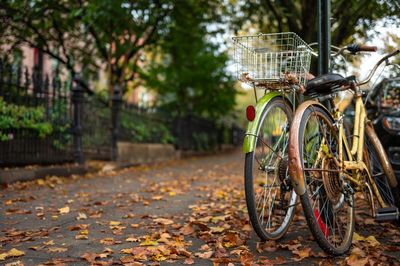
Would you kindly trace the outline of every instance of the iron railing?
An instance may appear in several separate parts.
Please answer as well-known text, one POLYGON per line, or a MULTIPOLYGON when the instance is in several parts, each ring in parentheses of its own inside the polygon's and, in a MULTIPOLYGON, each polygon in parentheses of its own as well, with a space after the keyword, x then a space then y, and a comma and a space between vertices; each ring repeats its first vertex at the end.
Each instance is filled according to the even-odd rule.
POLYGON ((14 65, 0 58, 0 101, 2 105, 0 120, 0 165, 12 165, 46 163, 54 163, 72 161, 72 135, 70 129, 71 116, 70 111, 70 84, 61 81, 58 69, 55 69, 51 75, 43 74, 37 67, 30 70, 19 65, 14 65))
POLYGON ((76 76, 72 79, 63 74, 56 68, 50 73, 44 73, 38 68, 29 69, 0 59, 0 166, 11 166, 33 164, 52 164, 68 162, 75 162, 82 163, 87 159, 113 160, 117 159, 117 141, 125 141, 139 143, 154 143, 173 144, 177 149, 202 151, 220 149, 222 144, 228 144, 239 145, 243 137, 243 131, 235 125, 224 125, 211 120, 190 115, 174 118, 167 113, 154 109, 147 109, 123 102, 117 87, 111 100, 101 98, 96 94, 88 95, 82 85, 84 81, 76 76))

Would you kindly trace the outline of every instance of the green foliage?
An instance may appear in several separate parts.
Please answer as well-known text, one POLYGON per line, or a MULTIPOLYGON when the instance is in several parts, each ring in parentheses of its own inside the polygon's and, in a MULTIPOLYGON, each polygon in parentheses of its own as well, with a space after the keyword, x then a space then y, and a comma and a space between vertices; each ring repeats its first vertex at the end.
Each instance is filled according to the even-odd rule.
POLYGON ((217 145, 217 141, 213 135, 208 134, 204 132, 200 132, 198 133, 194 133, 193 136, 195 148, 195 150, 204 151, 209 151, 215 149, 217 145))
POLYGON ((133 118, 132 113, 128 112, 121 112, 120 121, 121 132, 125 139, 137 143, 151 143, 155 142, 164 144, 168 144, 173 143, 174 139, 170 130, 162 121, 158 121, 144 115, 135 114, 133 118))
POLYGON ((172 0, 104 0, 82 1, 68 0, 64 1, 54 0, 38 1, 16 0, 14 1, 0 1, 0 21, 2 25, 0 29, 0 45, 4 43, 12 47, 24 44, 42 49, 45 53, 61 62, 73 74, 78 72, 87 78, 95 74, 106 65, 110 90, 116 83, 124 90, 125 82, 133 78, 136 70, 141 49, 153 43, 163 31, 162 29, 168 18, 168 13, 172 6, 172 0))
POLYGON ((56 101, 51 111, 51 115, 50 119, 53 127, 53 132, 58 134, 57 138, 53 140, 53 146, 57 149, 62 150, 66 148, 67 146, 71 144, 73 138, 72 133, 68 132, 71 126, 69 118, 65 117, 68 112, 68 105, 67 101, 60 100, 56 101))
POLYGON ((53 132, 53 128, 51 123, 45 121, 45 109, 42 107, 32 107, 18 106, 13 104, 9 104, 5 102, 1 97, 0 100, 0 141, 6 141, 10 139, 10 137, 6 132, 11 130, 22 129, 27 129, 31 130, 36 133, 39 137, 43 138, 53 132))
MULTIPOLYGON (((317 6, 318 0, 301 0, 285 1, 263 0, 252 0, 248 1, 235 1, 235 4, 231 5, 232 12, 239 15, 234 17, 232 24, 236 30, 242 29, 244 25, 248 27, 249 18, 252 23, 257 23, 260 31, 266 33, 288 31, 292 31, 298 34, 307 42, 315 42, 317 39, 317 26, 318 28, 317 6)), ((385 18, 388 23, 399 23, 399 18, 398 14, 400 10, 397 0, 362 0, 358 1, 340 0, 331 0, 331 15, 333 19, 332 28, 332 43, 336 45, 343 45, 355 41, 360 42, 360 38, 366 37, 367 30, 371 30, 379 19, 385 18)))
POLYGON ((227 74, 226 67, 228 58, 226 54, 220 51, 220 46, 210 40, 215 37, 215 33, 208 30, 210 20, 218 21, 218 6, 217 1, 203 1, 188 0, 174 6, 171 16, 171 22, 166 30, 166 36, 157 48, 152 51, 153 56, 151 65, 143 75, 148 86, 157 92, 159 104, 173 115, 184 115, 190 113, 205 117, 218 117, 229 114, 235 103, 235 92, 232 77, 227 74))

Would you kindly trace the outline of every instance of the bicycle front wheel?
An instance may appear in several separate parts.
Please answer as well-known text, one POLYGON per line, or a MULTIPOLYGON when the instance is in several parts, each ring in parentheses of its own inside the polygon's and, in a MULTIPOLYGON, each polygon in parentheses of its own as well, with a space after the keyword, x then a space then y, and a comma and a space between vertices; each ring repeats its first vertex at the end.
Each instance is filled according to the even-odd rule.
POLYGON ((384 203, 389 207, 396 207, 400 209, 400 188, 398 184, 393 170, 388 157, 373 128, 372 125, 367 125, 366 129, 365 142, 365 150, 364 159, 368 168, 369 168, 372 179, 371 181, 375 183, 379 193, 384 203))
POLYGON ((264 109, 258 126, 256 143, 254 151, 246 154, 245 159, 245 191, 247 207, 251 223, 258 236, 263 240, 275 240, 281 238, 286 233, 293 218, 297 196, 292 188, 288 174, 288 146, 289 130, 292 119, 292 107, 281 97, 276 97, 271 100, 264 109))
POLYGON ((341 170, 335 162, 339 155, 339 143, 338 134, 332 116, 324 109, 317 105, 310 105, 303 113, 298 128, 294 125, 291 130, 295 133, 298 129, 298 140, 293 139, 290 144, 292 149, 298 149, 298 154, 300 154, 300 165, 296 169, 301 169, 304 178, 305 192, 300 198, 306 219, 311 232, 321 248, 330 255, 341 255, 348 251, 351 245, 354 228, 354 198, 351 192, 346 190, 346 186, 341 174, 341 170))

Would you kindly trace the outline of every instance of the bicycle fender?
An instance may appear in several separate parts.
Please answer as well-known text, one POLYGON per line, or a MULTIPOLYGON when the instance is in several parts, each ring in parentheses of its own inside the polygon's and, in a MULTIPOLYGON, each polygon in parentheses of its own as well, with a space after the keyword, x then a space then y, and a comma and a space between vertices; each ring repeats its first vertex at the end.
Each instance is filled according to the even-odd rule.
POLYGON ((291 127, 289 135, 289 172, 292 185, 295 191, 299 196, 303 195, 306 191, 305 181, 304 178, 301 161, 301 155, 298 147, 299 139, 299 134, 301 122, 303 115, 307 108, 313 105, 315 106, 319 106, 326 110, 324 106, 318 102, 313 100, 311 100, 302 103, 296 110, 291 127))
POLYGON ((273 98, 278 97, 283 95, 279 92, 269 92, 259 99, 255 107, 256 113, 255 111, 255 116, 254 120, 249 122, 247 126, 246 132, 243 143, 243 151, 245 154, 251 152, 253 152, 255 148, 257 139, 257 132, 260 126, 261 118, 262 120, 263 111, 267 105, 273 98))

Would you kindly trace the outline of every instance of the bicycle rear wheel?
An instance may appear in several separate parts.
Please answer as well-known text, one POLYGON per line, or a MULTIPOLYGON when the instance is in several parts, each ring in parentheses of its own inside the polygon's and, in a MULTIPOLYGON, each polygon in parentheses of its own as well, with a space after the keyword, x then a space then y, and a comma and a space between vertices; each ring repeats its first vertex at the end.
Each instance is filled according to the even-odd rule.
POLYGON ((281 97, 276 97, 271 100, 264 109, 257 131, 257 142, 254 151, 246 154, 245 159, 245 191, 247 207, 251 223, 258 236, 263 240, 271 239, 275 240, 280 238, 286 233, 293 218, 297 196, 291 186, 288 174, 288 144, 289 130, 292 119, 292 107, 281 97))
POLYGON ((304 178, 305 192, 300 198, 306 219, 311 232, 321 248, 330 255, 341 255, 348 251, 351 245, 354 228, 354 197, 345 187, 345 183, 341 174, 341 170, 335 162, 334 158, 338 158, 338 146, 339 142, 337 130, 334 125, 334 121, 331 115, 324 109, 317 105, 310 105, 303 113, 298 128, 292 127, 292 132, 298 131, 298 139, 291 139, 290 148, 297 149, 300 156, 300 165, 296 165, 296 169, 300 169, 304 178))

